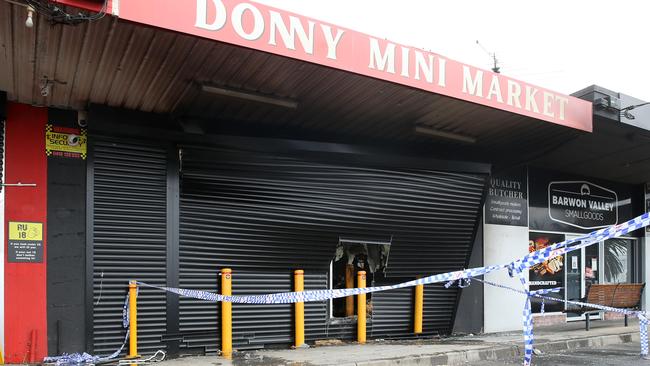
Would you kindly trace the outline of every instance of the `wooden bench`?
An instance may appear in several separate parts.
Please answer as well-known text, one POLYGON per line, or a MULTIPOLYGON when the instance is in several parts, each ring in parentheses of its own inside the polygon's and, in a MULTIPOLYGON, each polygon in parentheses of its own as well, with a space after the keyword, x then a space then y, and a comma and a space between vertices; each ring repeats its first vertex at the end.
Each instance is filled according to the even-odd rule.
MULTIPOLYGON (((601 305, 620 309, 637 310, 640 308, 641 296, 645 283, 636 284, 621 283, 619 284, 594 284, 589 287, 587 295, 581 302, 601 305)), ((588 332, 590 329, 590 314, 604 312, 603 310, 582 306, 568 305, 566 312, 568 313, 585 314, 585 327, 588 332)), ((626 313, 625 318, 625 326, 628 326, 628 316, 626 313)))

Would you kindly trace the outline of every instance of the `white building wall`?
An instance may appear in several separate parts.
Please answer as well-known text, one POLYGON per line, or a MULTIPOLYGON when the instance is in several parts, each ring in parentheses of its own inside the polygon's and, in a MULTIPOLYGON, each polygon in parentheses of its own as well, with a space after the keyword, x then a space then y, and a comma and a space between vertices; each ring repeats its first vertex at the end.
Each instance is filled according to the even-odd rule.
MULTIPOLYGON (((484 332, 521 331, 523 324, 522 314, 525 296, 508 290, 488 285, 484 285, 484 332)), ((507 263, 528 254, 528 244, 529 232, 527 227, 484 224, 484 266, 507 263)), ((518 277, 511 278, 505 270, 490 273, 485 276, 485 280, 521 289, 522 285, 518 277)), ((526 279, 529 273, 526 271, 526 279)))

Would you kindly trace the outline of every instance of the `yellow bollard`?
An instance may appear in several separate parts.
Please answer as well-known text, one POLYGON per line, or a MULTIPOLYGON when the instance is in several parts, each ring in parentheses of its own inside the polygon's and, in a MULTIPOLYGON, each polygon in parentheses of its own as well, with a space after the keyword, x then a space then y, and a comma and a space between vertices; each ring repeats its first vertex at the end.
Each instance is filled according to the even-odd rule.
MULTIPOLYGON (((222 320, 221 324, 222 334, 222 346, 221 348, 222 356, 227 359, 232 359, 232 303, 224 301, 222 303, 222 320)), ((232 295, 232 270, 228 268, 223 268, 221 271, 221 293, 228 296, 232 295)))
POLYGON ((415 293, 414 316, 414 334, 421 334, 423 325, 423 294, 424 286, 421 284, 415 286, 415 293))
MULTIPOLYGON (((357 339, 359 344, 366 344, 366 294, 358 294, 357 297, 357 315, 358 319, 357 334, 357 339)), ((366 271, 359 271, 357 274, 358 288, 365 288, 366 284, 366 271)))
POLYGON ((138 355, 137 344, 137 286, 136 281, 132 280, 129 283, 129 327, 129 353, 127 357, 128 359, 141 357, 138 355))
MULTIPOLYGON (((305 342, 304 314, 304 302, 296 302, 295 305, 295 347, 301 347, 305 342)), ((294 292, 300 292, 304 291, 304 270, 294 270, 294 292)))
MULTIPOLYGON (((348 289, 354 288, 354 264, 347 264, 345 274, 345 284, 348 289)), ((346 306, 346 317, 350 317, 354 315, 354 296, 348 296, 345 298, 346 306)))

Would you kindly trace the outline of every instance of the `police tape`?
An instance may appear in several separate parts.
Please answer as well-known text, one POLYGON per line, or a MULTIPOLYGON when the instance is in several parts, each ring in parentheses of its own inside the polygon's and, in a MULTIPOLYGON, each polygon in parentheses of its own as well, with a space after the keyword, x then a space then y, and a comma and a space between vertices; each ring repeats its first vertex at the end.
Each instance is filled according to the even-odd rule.
MULTIPOLYGON (((139 286, 152 288, 176 294, 180 296, 215 302, 228 302, 240 304, 282 304, 302 302, 312 302, 409 287, 446 282, 445 287, 450 287, 452 283, 458 281, 461 287, 469 286, 471 279, 499 270, 507 269, 511 277, 519 275, 523 286, 527 288, 524 271, 534 265, 578 249, 609 239, 625 235, 633 231, 650 225, 650 214, 646 213, 622 224, 595 231, 591 233, 558 243, 531 253, 510 263, 474 268, 434 275, 393 285, 389 285, 361 288, 346 289, 316 290, 297 292, 274 293, 263 295, 222 295, 207 291, 183 289, 156 285, 137 281, 139 286)), ((58 365, 101 362, 116 359, 122 351, 129 336, 128 327, 128 300, 123 308, 123 326, 127 329, 124 342, 120 348, 110 356, 104 357, 92 356, 87 354, 79 355, 68 355, 46 358, 44 362, 50 361, 58 365)), ((530 365, 533 347, 532 318, 530 307, 530 296, 536 297, 543 296, 558 289, 552 289, 533 292, 522 290, 524 294, 528 294, 524 310, 525 366, 530 365)), ((644 313, 636 312, 636 316, 640 319, 641 338, 646 341, 642 348, 642 354, 647 356, 647 320, 644 313)), ((583 303, 588 306, 598 308, 600 305, 583 303)), ((614 311, 619 312, 623 309, 610 308, 614 311)))
POLYGON ((42 362, 45 364, 51 364, 56 366, 71 365, 86 365, 84 364, 93 365, 99 363, 109 362, 117 359, 125 347, 130 334, 129 327, 130 322, 129 313, 129 295, 126 294, 122 310, 122 324, 126 331, 122 345, 114 352, 111 355, 103 357, 89 354, 85 352, 79 353, 65 354, 58 356, 45 357, 42 362))
POLYGON ((535 291, 529 291, 517 289, 504 285, 484 280, 475 279, 480 282, 492 286, 509 290, 527 296, 524 306, 523 318, 524 326, 524 366, 529 366, 532 360, 534 340, 532 314, 530 303, 530 298, 533 297, 548 301, 560 302, 569 305, 573 305, 585 308, 596 309, 609 312, 613 312, 636 317, 639 319, 639 324, 641 356, 647 358, 649 353, 648 338, 648 324, 647 313, 643 311, 617 308, 602 305, 570 300, 565 300, 544 295, 553 292, 558 292, 561 288, 544 289, 535 291))
POLYGON ((550 259, 604 240, 621 236, 638 229, 650 225, 650 214, 646 213, 625 223, 596 231, 579 237, 558 243, 531 253, 508 264, 494 265, 438 274, 397 284, 362 288, 321 290, 274 293, 262 295, 223 295, 206 291, 160 286, 143 282, 137 282, 140 286, 153 288, 177 294, 181 296, 216 302, 228 302, 242 304, 283 304, 301 302, 313 302, 402 288, 468 279, 507 268, 511 276, 519 275, 525 286, 525 280, 522 275, 526 269, 550 259))

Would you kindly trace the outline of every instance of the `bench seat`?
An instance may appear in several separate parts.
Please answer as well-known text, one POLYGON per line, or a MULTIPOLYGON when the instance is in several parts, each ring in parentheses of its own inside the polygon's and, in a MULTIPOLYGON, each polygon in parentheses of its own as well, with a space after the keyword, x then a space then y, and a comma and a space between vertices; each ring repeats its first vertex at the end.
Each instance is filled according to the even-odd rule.
MULTIPOLYGON (((635 284, 633 283, 619 283, 617 284, 594 284, 590 286, 586 297, 579 300, 582 302, 621 309, 636 310, 640 309, 641 295, 645 285, 644 283, 635 284)), ((590 314, 595 313, 600 313, 605 311, 599 309, 585 306, 577 306, 569 304, 564 312, 568 313, 585 314, 585 325, 587 332, 590 328, 590 314)), ((628 326, 628 317, 626 313, 625 318, 625 326, 628 326)))

